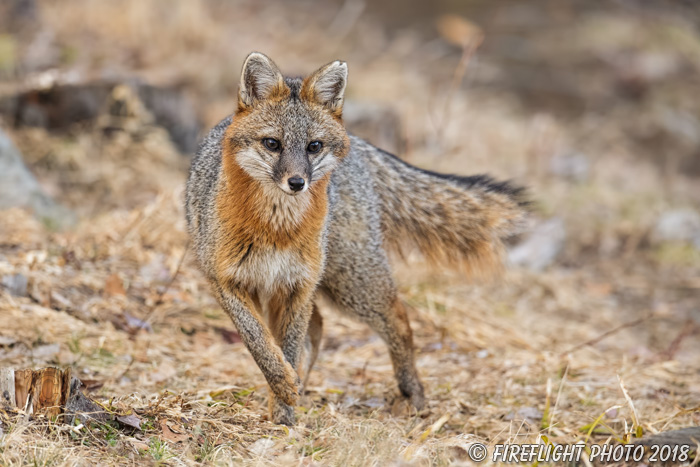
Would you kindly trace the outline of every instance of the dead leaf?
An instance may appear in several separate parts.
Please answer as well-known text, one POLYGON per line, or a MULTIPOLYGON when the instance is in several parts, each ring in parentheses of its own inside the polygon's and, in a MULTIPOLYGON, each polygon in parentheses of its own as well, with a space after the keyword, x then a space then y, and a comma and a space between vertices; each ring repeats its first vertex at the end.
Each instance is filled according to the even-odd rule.
POLYGON ((129 441, 132 446, 138 451, 146 451, 149 449, 149 445, 139 440, 134 439, 130 439, 129 441))
POLYGON ((140 427, 142 420, 141 418, 134 414, 129 414, 127 415, 119 415, 116 417, 117 421, 118 421, 124 425, 134 428, 141 431, 141 427, 140 427))
POLYGON ((85 390, 89 391, 93 391, 103 387, 104 383, 104 382, 100 380, 88 379, 81 379, 81 381, 85 390))
POLYGON ((164 439, 171 442, 176 443, 187 440, 190 437, 184 433, 184 428, 178 427, 176 423, 169 421, 166 419, 161 419, 159 423, 162 431, 162 435, 164 439))
POLYGON ((120 277, 116 274, 112 274, 105 280, 104 293, 111 296, 120 295, 126 295, 126 292, 124 288, 123 282, 120 277))
POLYGON ((187 434, 186 430, 183 426, 176 422, 168 419, 167 424, 168 426, 173 433, 180 434, 187 434))

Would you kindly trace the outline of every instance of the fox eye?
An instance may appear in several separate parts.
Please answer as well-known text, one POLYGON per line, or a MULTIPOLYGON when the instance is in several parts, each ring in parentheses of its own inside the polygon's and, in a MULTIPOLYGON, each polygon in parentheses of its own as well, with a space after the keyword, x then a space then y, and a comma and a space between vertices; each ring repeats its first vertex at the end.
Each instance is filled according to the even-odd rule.
POLYGON ((273 138, 264 138, 262 141, 264 145, 268 150, 273 151, 277 151, 280 149, 281 145, 279 141, 273 138))
POLYGON ((323 146, 321 142, 317 141, 312 141, 307 147, 307 151, 312 154, 315 154, 319 152, 323 146))

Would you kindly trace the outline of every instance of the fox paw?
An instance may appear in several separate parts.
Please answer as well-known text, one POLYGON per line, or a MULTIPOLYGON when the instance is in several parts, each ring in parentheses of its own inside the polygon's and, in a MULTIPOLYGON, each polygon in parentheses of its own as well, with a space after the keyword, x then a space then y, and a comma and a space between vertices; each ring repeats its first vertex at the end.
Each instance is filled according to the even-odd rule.
POLYGON ((298 402, 301 392, 302 383, 297 373, 290 364, 286 364, 284 377, 280 379, 270 386, 276 397, 289 406, 294 406, 298 402))
POLYGON ((422 385, 419 380, 415 379, 416 380, 405 381, 400 384, 400 390, 403 395, 408 398, 413 406, 418 410, 422 410, 425 404, 424 390, 422 385))
POLYGON ((285 404, 278 400, 272 401, 270 417, 273 423, 291 426, 295 424, 295 416, 293 407, 285 404))
POLYGON ((422 391, 419 393, 417 393, 410 396, 410 400, 412 405, 419 411, 423 409, 425 405, 425 398, 422 392, 422 391))

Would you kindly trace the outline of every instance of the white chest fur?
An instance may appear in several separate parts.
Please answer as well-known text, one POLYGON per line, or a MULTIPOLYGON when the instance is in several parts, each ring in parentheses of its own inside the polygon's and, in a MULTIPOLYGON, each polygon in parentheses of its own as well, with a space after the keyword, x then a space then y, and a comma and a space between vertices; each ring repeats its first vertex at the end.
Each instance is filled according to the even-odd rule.
POLYGON ((310 277, 312 273, 308 265, 303 262, 296 251, 290 250, 276 250, 268 249, 255 251, 254 247, 250 253, 241 263, 231 267, 229 271, 232 277, 242 285, 250 290, 255 290, 262 298, 269 297, 277 291, 291 288, 310 277))

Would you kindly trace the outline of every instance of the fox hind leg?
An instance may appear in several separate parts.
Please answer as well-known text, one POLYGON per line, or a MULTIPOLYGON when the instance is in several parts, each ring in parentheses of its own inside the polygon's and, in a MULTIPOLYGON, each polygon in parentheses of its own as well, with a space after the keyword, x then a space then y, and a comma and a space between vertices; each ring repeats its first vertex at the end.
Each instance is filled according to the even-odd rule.
POLYGON ((299 367, 299 375, 302 381, 302 387, 306 388, 310 372, 318 356, 322 337, 323 325, 323 320, 316 305, 314 303, 307 333, 299 367))
POLYGON ((399 388, 402 394, 410 399, 413 405, 420 410, 424 405, 424 391, 416 370, 412 334, 409 321, 403 305, 398 297, 388 262, 382 252, 374 252, 374 255, 358 255, 356 250, 352 255, 342 255, 336 258, 331 256, 327 262, 326 277, 330 279, 323 282, 323 290, 345 313, 369 325, 387 344, 399 388), (347 264, 351 257, 355 264, 347 264))
MULTIPOLYGON (((404 396, 409 397, 413 405, 419 410, 424 407, 424 389, 417 375, 411 328, 404 306, 400 299, 396 296, 394 305, 389 312, 388 323, 384 332, 389 337, 384 339, 389 345, 390 353, 396 377, 398 381, 400 390, 404 396)), ((382 335, 379 329, 374 329, 382 335)))

